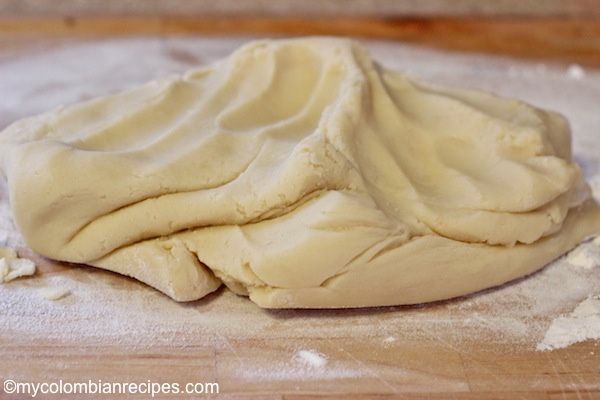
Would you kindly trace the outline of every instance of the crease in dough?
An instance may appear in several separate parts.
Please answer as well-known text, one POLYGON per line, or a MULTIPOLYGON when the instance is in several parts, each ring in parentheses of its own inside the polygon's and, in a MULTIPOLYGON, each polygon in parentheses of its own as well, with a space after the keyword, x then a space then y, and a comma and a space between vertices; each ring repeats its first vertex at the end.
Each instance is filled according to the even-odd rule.
POLYGON ((568 251, 584 238, 600 232, 600 215, 578 165, 572 161, 569 123, 560 114, 479 91, 433 85, 378 65, 358 42, 340 38, 314 37, 250 42, 216 64, 152 82, 132 90, 70 106, 14 123, 0 134, 0 169, 7 180, 13 216, 28 245, 36 252, 54 259, 92 265, 136 278, 178 301, 196 300, 224 285, 264 307, 353 307, 416 303, 446 299, 491 287, 531 273, 568 251))

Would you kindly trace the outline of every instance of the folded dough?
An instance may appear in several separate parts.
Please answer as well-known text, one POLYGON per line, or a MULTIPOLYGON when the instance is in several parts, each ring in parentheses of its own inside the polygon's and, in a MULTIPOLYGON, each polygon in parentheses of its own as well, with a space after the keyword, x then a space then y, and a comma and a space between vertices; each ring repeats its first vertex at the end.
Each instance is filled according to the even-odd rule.
POLYGON ((571 160, 569 124, 558 114, 482 92, 430 85, 375 64, 366 49, 348 39, 315 38, 250 42, 220 63, 154 82, 128 92, 89 101, 16 122, 0 134, 0 167, 8 182, 13 216, 28 245, 36 252, 54 259, 92 265, 136 278, 180 301, 197 300, 224 284, 263 307, 358 307, 426 302, 458 296, 500 284, 535 271, 573 247, 586 236, 600 232, 600 215, 578 166, 571 160))

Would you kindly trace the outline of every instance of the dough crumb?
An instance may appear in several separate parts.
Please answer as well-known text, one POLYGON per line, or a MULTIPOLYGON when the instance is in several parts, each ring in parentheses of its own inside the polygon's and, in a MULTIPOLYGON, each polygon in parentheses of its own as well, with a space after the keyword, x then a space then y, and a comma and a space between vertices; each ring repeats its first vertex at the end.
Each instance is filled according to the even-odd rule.
POLYGON ((5 283, 24 276, 29 276, 34 274, 36 270, 36 266, 32 261, 18 257, 14 249, 7 247, 0 247, 0 283, 5 283))
POLYGON ((56 301, 68 296, 72 293, 69 289, 62 287, 45 287, 40 290, 40 294, 46 299, 52 301, 56 301))
POLYGON ((301 350, 296 353, 296 358, 309 366, 313 368, 321 368, 325 366, 328 362, 327 357, 317 351, 313 350, 301 350))

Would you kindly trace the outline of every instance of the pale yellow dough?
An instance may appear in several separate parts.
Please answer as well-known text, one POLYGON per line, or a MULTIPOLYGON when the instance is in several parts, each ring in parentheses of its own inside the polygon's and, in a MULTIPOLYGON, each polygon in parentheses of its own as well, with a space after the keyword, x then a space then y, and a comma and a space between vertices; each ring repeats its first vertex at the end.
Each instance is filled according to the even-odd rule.
POLYGON ((30 260, 18 257, 15 249, 8 247, 0 246, 0 284, 9 282, 15 279, 32 275, 36 272, 36 265, 30 260))
POLYGON ((0 166, 8 182, 15 220, 29 246, 40 254, 55 259, 92 265, 137 278, 181 302, 199 299, 224 284, 264 307, 358 307, 426 302, 458 296, 507 282, 535 271, 570 249, 585 237, 600 232, 600 215, 578 166, 572 162, 568 122, 558 114, 482 92, 430 85, 377 65, 361 45, 341 38, 305 38, 251 42, 218 64, 147 84, 131 91, 82 103, 14 123, 0 135, 0 166))

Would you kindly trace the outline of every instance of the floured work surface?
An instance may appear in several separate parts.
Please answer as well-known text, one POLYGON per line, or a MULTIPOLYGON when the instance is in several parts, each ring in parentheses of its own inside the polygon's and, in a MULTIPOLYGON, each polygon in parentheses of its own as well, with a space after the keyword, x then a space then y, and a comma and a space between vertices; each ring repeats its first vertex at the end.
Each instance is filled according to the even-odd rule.
MULTIPOLYGON (((475 394, 509 391, 511 395, 534 391, 540 399, 572 392, 589 397, 600 392, 600 367, 596 342, 590 340, 568 346, 568 340, 544 337, 557 317, 564 316, 566 321, 579 304, 600 293, 597 244, 591 241, 583 248, 527 279, 465 298, 424 306, 335 311, 262 311, 245 299, 223 290, 202 301, 181 305, 134 281, 90 268, 65 266, 38 259, 26 249, 11 222, 3 186, 1 245, 20 246, 21 254, 36 259, 38 274, 0 286, 1 340, 1 379, 44 382, 62 379, 73 382, 97 378, 104 381, 219 382, 220 393, 438 393, 475 394), (47 293, 65 294, 53 301, 47 293)), ((171 39, 104 40, 81 42, 53 41, 3 53, 1 60, 1 129, 16 119, 64 104, 124 89, 171 72, 179 72, 222 57, 248 39, 233 40, 171 39), (145 64, 133 62, 143 56, 145 64)), ((564 113, 573 125, 575 159, 598 195, 598 116, 592 111, 597 108, 600 73, 571 66, 535 65, 486 58, 453 56, 393 44, 367 43, 380 63, 439 83, 490 90, 564 113)), ((587 330, 593 335, 594 322, 592 318, 587 330)))

